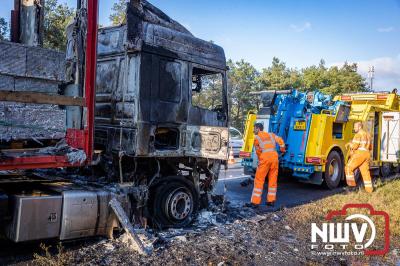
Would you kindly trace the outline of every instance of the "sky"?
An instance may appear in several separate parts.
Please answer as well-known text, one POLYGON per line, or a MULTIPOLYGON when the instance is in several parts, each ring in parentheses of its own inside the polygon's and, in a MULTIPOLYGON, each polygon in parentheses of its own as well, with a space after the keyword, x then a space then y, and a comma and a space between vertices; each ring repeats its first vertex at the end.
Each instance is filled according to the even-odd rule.
MULTIPOLYGON (((360 74, 366 77, 370 66, 374 66, 375 70, 374 90, 390 90, 395 87, 400 87, 400 0, 250 0, 150 0, 150 2, 181 23, 195 35, 200 38, 213 41, 223 47, 228 57, 236 61, 242 59, 251 63, 259 70, 269 66, 274 56, 279 58, 292 68, 300 68, 317 64, 323 58, 328 66, 343 64, 345 61, 358 63, 360 74)), ((100 24, 105 25, 111 24, 108 19, 114 0, 100 0, 100 24)), ((0 17, 9 17, 9 11, 14 0, 0 0, 6 4, 0 5, 0 17)), ((75 5, 76 0, 58 0, 67 3, 71 6, 75 5)))

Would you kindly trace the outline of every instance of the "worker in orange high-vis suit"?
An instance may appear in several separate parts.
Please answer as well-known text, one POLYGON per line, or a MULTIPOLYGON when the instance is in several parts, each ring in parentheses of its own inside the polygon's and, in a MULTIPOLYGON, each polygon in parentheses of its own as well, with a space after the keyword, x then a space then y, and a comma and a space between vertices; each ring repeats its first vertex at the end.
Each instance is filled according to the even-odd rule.
POLYGON ((354 175, 354 171, 358 168, 360 170, 364 185, 366 191, 370 193, 373 192, 373 186, 369 169, 370 165, 370 150, 372 149, 371 140, 369 133, 364 130, 362 122, 356 122, 354 125, 354 132, 356 133, 351 143, 346 143, 346 149, 350 149, 350 157, 345 168, 346 179, 348 186, 356 187, 356 183, 354 175))
POLYGON ((258 166, 256 171, 253 190, 250 204, 245 205, 249 207, 256 208, 261 204, 265 178, 268 177, 267 205, 273 207, 276 200, 278 171, 279 165, 278 154, 276 150, 276 143, 280 145, 280 150, 283 154, 286 150, 284 141, 279 137, 272 133, 263 132, 263 124, 257 122, 254 127, 254 133, 255 137, 254 144, 258 159, 258 166))

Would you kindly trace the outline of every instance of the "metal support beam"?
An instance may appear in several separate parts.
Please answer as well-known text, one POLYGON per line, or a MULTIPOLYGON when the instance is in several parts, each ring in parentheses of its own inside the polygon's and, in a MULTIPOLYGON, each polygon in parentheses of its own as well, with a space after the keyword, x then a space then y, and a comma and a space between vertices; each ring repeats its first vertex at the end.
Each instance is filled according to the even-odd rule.
POLYGON ((151 254, 150 250, 146 248, 136 233, 125 212, 120 202, 115 198, 113 198, 109 203, 109 204, 113 210, 125 231, 132 239, 136 244, 138 248, 139 253, 147 256, 151 254))
POLYGON ((42 46, 43 42, 44 16, 44 0, 20 0, 19 19, 19 24, 20 28, 19 33, 19 42, 31 46, 42 46))
POLYGON ((87 162, 90 163, 92 159, 93 151, 94 147, 94 122, 96 79, 97 62, 98 18, 98 0, 88 0, 87 5, 87 33, 86 40, 85 63, 84 98, 85 96, 87 109, 86 110, 86 125, 87 135, 85 147, 85 152, 87 155, 87 162))
POLYGON ((11 11, 11 32, 10 36, 11 38, 11 42, 19 42, 20 30, 20 18, 19 20, 20 12, 20 0, 14 0, 14 10, 11 11))

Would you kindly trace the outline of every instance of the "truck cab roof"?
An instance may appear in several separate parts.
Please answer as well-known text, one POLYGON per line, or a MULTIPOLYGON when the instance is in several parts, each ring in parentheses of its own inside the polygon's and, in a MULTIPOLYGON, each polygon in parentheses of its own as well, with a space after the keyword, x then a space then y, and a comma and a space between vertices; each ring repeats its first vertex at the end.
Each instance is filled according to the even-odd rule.
POLYGON ((132 1, 128 3, 126 17, 127 24, 117 26, 104 28, 100 29, 98 50, 100 57, 112 53, 121 53, 125 50, 139 52, 143 51, 164 56, 183 60, 198 64, 215 68, 222 70, 226 70, 226 58, 223 48, 209 41, 205 41, 195 37, 186 28, 146 1, 132 1))

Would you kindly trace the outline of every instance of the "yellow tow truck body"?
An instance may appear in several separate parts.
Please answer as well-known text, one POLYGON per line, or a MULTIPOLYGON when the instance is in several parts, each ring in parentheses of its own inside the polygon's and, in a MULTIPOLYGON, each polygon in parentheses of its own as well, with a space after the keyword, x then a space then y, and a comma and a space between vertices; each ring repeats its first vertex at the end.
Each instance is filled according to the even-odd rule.
MULTIPOLYGON (((337 178, 344 179, 344 167, 347 161, 348 152, 345 148, 345 144, 352 141, 354 135, 353 128, 354 122, 361 121, 364 125, 364 129, 369 132, 373 140, 373 149, 371 153, 371 167, 375 174, 379 174, 375 170, 381 170, 381 175, 388 175, 388 170, 393 170, 400 162, 400 120, 399 97, 396 93, 378 92, 376 93, 358 93, 338 95, 333 100, 335 109, 326 108, 317 113, 309 112, 305 122, 304 139, 293 139, 290 134, 286 136, 289 147, 304 141, 304 145, 299 145, 300 149, 304 148, 304 154, 293 154, 297 156, 304 155, 297 161, 291 160, 292 154, 286 155, 282 159, 284 165, 288 166, 295 177, 304 182, 321 184, 331 176, 336 175, 336 182, 327 185, 330 189, 339 185, 337 178)), ((259 122, 259 117, 253 112, 247 116, 242 153, 246 156, 241 156, 243 158, 242 166, 256 168, 254 153, 250 160, 247 154, 251 152, 254 139, 253 128, 255 121, 259 122)), ((296 131, 296 124, 292 124, 286 129, 292 132, 296 131)), ((271 119, 272 124, 278 122, 271 119)))
MULTIPOLYGON (((385 114, 392 113, 399 113, 399 95, 392 93, 355 93, 351 94, 345 94, 336 96, 333 101, 341 101, 349 105, 350 109, 348 115, 347 122, 338 123, 335 116, 328 114, 313 114, 311 122, 306 151, 306 158, 320 158, 321 164, 316 164, 315 170, 321 172, 332 171, 326 168, 331 166, 326 163, 329 155, 333 150, 337 150, 341 155, 343 160, 342 164, 345 165, 347 161, 348 152, 345 148, 345 144, 352 141, 354 135, 353 128, 354 122, 361 121, 364 125, 364 129, 370 133, 373 141, 373 149, 371 155, 371 166, 372 170, 378 170, 383 166, 397 166, 399 159, 398 155, 396 160, 388 161, 382 161, 381 157, 382 134, 382 126, 386 118, 385 114)), ((399 130, 394 134, 399 134, 399 130)))
POLYGON ((249 111, 246 118, 245 124, 245 128, 243 138, 243 144, 242 148, 240 152, 240 157, 245 157, 246 153, 248 155, 252 152, 254 139, 254 133, 253 135, 254 128, 254 124, 255 124, 257 119, 257 115, 255 111, 249 111))
MULTIPOLYGON (((400 101, 400 97, 395 93, 375 92, 377 93, 363 93, 345 94, 336 96, 333 100, 347 102, 350 106, 349 121, 345 126, 345 134, 344 143, 350 142, 354 135, 353 129, 352 129, 354 122, 359 121, 363 122, 365 130, 369 132, 373 141, 373 149, 371 155, 371 168, 377 169, 380 167, 393 166, 397 166, 400 158, 399 154, 389 160, 385 160, 383 157, 388 151, 390 145, 398 151, 400 142, 394 143, 389 143, 390 139, 394 140, 398 140, 400 132, 398 126, 397 126, 400 122, 398 117, 400 113, 399 103, 400 101)), ((340 144, 340 139, 334 142, 340 144)), ((381 174, 386 175, 386 174, 381 171, 381 174)), ((343 151, 347 153, 343 147, 343 151)))

